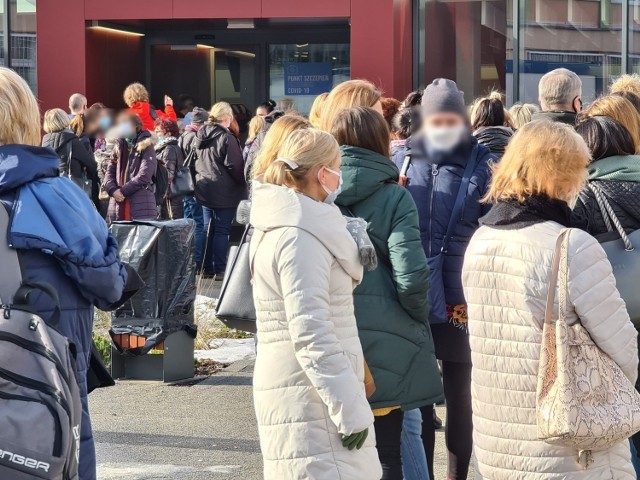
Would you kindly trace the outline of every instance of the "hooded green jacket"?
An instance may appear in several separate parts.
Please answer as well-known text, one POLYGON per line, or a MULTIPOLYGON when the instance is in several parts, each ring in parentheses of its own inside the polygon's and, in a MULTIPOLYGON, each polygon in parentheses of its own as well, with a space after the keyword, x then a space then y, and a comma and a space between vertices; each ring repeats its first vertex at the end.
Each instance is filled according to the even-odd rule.
POLYGON ((375 380, 376 392, 370 399, 372 409, 399 406, 406 410, 435 403, 442 399, 442 386, 435 356, 433 342, 428 322, 428 271, 427 262, 421 242, 417 210, 412 197, 407 190, 397 184, 399 173, 396 166, 387 158, 369 150, 344 145, 341 149, 342 157, 343 189, 336 202, 345 215, 363 218, 369 223, 367 231, 378 253, 378 269, 365 272, 364 279, 354 292, 355 313, 365 357, 375 380))

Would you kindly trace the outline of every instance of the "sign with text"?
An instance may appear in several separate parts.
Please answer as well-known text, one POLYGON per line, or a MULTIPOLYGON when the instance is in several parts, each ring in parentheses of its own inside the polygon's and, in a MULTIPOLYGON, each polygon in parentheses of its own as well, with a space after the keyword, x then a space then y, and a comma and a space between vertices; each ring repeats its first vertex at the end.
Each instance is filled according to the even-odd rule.
POLYGON ((284 75, 285 95, 318 95, 330 91, 333 83, 332 63, 286 63, 284 67, 284 75))

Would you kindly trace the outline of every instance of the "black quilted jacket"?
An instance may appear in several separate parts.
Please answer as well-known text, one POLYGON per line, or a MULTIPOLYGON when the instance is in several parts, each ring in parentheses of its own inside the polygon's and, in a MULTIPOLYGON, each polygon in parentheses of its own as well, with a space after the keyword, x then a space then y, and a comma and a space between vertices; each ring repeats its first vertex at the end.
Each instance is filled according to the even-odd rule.
MULTIPOLYGON (((640 229, 640 183, 628 181, 607 181, 591 180, 600 187, 627 233, 640 229)), ((590 189, 586 188, 581 193, 574 209, 573 223, 575 227, 580 228, 597 237, 607 233, 607 229, 594 195, 590 189)), ((618 234, 611 234, 612 238, 616 238, 618 234)), ((601 242, 609 238, 600 238, 601 242)))

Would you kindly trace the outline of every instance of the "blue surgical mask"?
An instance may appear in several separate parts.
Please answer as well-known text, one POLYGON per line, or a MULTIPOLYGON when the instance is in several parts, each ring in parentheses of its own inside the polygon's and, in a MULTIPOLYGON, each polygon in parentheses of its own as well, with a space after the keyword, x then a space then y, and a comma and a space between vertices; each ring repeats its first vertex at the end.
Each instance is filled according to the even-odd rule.
POLYGON ((100 118, 99 122, 99 126, 100 130, 104 131, 108 130, 111 126, 112 122, 112 120, 110 116, 104 116, 100 118))
POLYGON ((457 126, 445 127, 430 127, 426 129, 426 135, 428 148, 440 152, 448 153, 452 151, 462 142, 465 137, 469 135, 467 128, 463 125, 455 125, 457 126))
POLYGON ((158 144, 162 144, 165 140, 165 137, 163 136, 157 136, 157 142, 158 144))
POLYGON ((131 139, 135 138, 137 133, 135 128, 132 122, 127 120, 119 124, 118 128, 120 137, 126 139, 131 139))
MULTIPOLYGON (((340 194, 342 190, 343 181, 342 172, 340 171, 336 171, 325 166, 324 168, 329 172, 339 177, 339 184, 336 190, 332 191, 327 187, 321 183, 323 190, 327 193, 327 197, 324 199, 324 203, 329 204, 334 204, 337 198, 340 194)), ((318 173, 318 179, 320 182, 320 173, 318 173)))

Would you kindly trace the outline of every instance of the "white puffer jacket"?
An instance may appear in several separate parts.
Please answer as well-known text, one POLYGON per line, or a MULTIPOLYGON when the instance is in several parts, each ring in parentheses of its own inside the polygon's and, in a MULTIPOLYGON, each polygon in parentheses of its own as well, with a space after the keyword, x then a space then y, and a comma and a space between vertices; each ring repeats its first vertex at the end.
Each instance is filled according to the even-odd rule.
MULTIPOLYGON (((535 408, 536 387, 546 300, 556 240, 563 227, 554 222, 546 222, 515 230, 482 227, 476 232, 466 252, 463 276, 465 296, 468 302, 469 326, 473 365, 472 380, 474 447, 477 460, 477 478, 496 480, 606 480, 631 480, 636 478, 630 459, 629 442, 623 441, 606 451, 593 452, 594 463, 586 471, 577 462, 577 451, 550 445, 537 439, 535 408)), ((610 265, 602 248, 593 237, 579 230, 571 230, 568 250, 569 272, 569 300, 573 306, 568 322, 573 323, 579 318, 597 345, 617 363, 632 382, 636 380, 638 366, 637 335, 616 288, 610 265)))
POLYGON ((364 359, 354 315, 352 291, 363 278, 356 245, 346 228, 346 223, 337 207, 317 202, 288 188, 254 183, 251 222, 255 226, 251 247, 254 264, 254 299, 257 313, 258 343, 254 379, 254 399, 264 463, 264 479, 272 480, 380 480, 382 473, 375 446, 374 419, 364 390, 364 359), (369 437, 361 450, 348 451, 341 445, 341 437, 368 429, 369 437))

